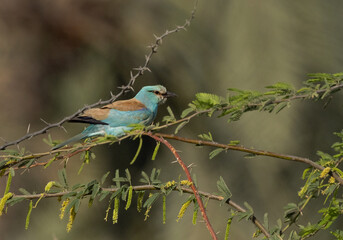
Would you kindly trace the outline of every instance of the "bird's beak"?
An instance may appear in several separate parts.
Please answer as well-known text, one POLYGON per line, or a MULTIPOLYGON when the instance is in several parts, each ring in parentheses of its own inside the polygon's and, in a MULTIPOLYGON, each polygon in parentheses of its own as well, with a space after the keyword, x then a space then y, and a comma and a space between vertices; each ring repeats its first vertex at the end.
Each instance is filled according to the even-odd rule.
POLYGON ((175 97, 177 96, 175 93, 167 91, 166 93, 162 94, 162 95, 164 98, 175 97))

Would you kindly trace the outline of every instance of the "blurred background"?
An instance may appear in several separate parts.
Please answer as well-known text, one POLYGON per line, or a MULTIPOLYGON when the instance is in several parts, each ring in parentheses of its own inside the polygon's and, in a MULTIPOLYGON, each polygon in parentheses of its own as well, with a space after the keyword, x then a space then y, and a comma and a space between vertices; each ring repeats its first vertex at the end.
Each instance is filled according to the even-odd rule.
MULTIPOLYGON (((160 35, 167 29, 183 24, 193 7, 193 1, 167 0, 132 1, 100 0, 48 1, 0 0, 0 136, 9 142, 26 134, 28 123, 32 132, 46 126, 40 119, 51 123, 59 121, 85 105, 110 98, 110 91, 118 93, 117 87, 128 82, 130 69, 143 64, 148 45, 154 41, 153 34, 160 35)), ((161 121, 168 104, 178 117, 197 92, 208 92, 225 96, 229 87, 263 91, 265 86, 278 82, 288 82, 299 88, 309 73, 318 72, 336 73, 342 71, 343 59, 343 2, 338 0, 328 2, 319 0, 287 1, 274 1, 230 0, 200 1, 195 18, 188 30, 167 37, 150 63, 151 73, 146 72, 134 85, 136 92, 144 85, 161 84, 179 95, 160 107, 156 121, 161 121)), ((103 221, 108 201, 96 202, 90 209, 83 203, 70 233, 65 232, 68 217, 61 221, 58 216, 60 205, 56 199, 42 200, 32 212, 29 230, 24 230, 28 205, 26 201, 8 209, 8 213, 0 219, 0 239, 211 239, 199 213, 197 226, 191 224, 192 210, 188 211, 180 223, 175 221, 180 207, 188 196, 175 193, 167 197, 167 224, 163 225, 161 200, 153 206, 149 219, 144 223, 144 213, 137 214, 134 204, 127 212, 121 207, 118 225, 103 221)), ((277 115, 260 112, 247 113, 239 122, 227 124, 225 119, 196 118, 180 132, 180 136, 196 138, 198 134, 211 132, 217 142, 227 143, 231 140, 240 140, 244 146, 316 159, 316 150, 331 152, 330 145, 338 139, 331 133, 342 130, 342 93, 337 93, 325 110, 323 102, 298 101, 277 115)), ((272 224, 283 215, 283 207, 289 202, 298 202, 297 192, 302 184, 301 174, 307 165, 262 157, 246 159, 242 153, 227 152, 209 161, 208 154, 213 149, 172 142, 187 164, 196 163, 192 171, 197 175, 199 189, 209 192, 217 192, 216 182, 222 175, 233 194, 232 200, 242 205, 245 200, 253 207, 258 218, 263 219, 263 214, 267 211, 272 224)), ((81 174, 76 175, 82 161, 77 156, 69 160, 67 172, 71 185, 98 179, 110 169, 112 178, 115 170, 129 168, 137 184, 141 170, 150 173, 153 168, 162 169, 161 180, 166 181, 185 177, 180 167, 172 163, 173 157, 165 147, 161 148, 155 161, 150 160, 155 144, 153 140, 144 137, 143 149, 133 166, 128 165, 137 150, 138 141, 124 141, 120 144, 95 148, 96 159, 86 166, 81 174)), ((64 166, 56 162, 47 169, 39 168, 17 173, 13 180, 11 191, 22 187, 31 192, 42 192, 47 181, 58 180, 57 171, 64 166)), ((209 217, 220 238, 224 237, 229 208, 210 201, 208 205, 209 217)), ((249 222, 234 222, 230 233, 231 239, 251 239, 255 227, 249 222)), ((85 125, 68 123, 63 126, 68 130, 56 129, 49 131, 53 139, 64 140, 81 131, 85 125)), ((41 141, 46 135, 19 144, 32 152, 48 151, 50 147, 41 141)), ((299 222, 304 225, 317 220, 316 211, 321 206, 314 202, 299 222)), ((328 234, 319 234, 314 239, 332 239, 328 234)), ((0 180, 0 193, 4 191, 5 179, 0 180)), ((122 97, 130 98, 134 93, 122 97)), ((163 132, 173 132, 172 128, 163 132)))

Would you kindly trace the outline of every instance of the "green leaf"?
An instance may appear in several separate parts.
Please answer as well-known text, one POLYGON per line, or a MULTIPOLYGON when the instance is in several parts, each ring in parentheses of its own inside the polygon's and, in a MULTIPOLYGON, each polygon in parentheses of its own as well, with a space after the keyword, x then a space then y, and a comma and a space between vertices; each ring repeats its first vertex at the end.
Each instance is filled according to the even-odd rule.
POLYGON ((101 184, 105 184, 103 183, 105 182, 107 178, 110 173, 110 171, 109 171, 103 175, 101 179, 101 184))
POLYGON ((72 200, 67 206, 65 210, 66 213, 69 213, 71 208, 74 207, 76 203, 80 201, 80 199, 76 198, 72 200))
POLYGON ((284 207, 284 218, 288 221, 292 221, 294 216, 299 213, 300 210, 299 209, 298 205, 294 203, 288 203, 287 206, 284 207))
POLYGON ((217 155, 223 151, 226 150, 222 148, 218 148, 214 150, 209 153, 209 158, 212 159, 217 155))
POLYGON ((101 192, 100 196, 99 201, 101 201, 107 197, 110 193, 110 191, 101 191, 101 192))
POLYGON ((22 194, 27 195, 31 195, 31 193, 27 191, 27 190, 23 188, 20 188, 18 189, 22 194))
POLYGON ((43 138, 43 142, 44 142, 51 147, 53 147, 55 145, 52 139, 50 134, 48 134, 48 138, 46 139, 47 138, 43 138))
POLYGON ((176 120, 175 116, 173 112, 169 106, 167 106, 167 110, 169 114, 171 117, 172 118, 175 120, 176 120))
POLYGON ((160 174, 160 169, 153 168, 152 173, 151 171, 150 179, 152 184, 158 184, 162 182, 158 179, 160 174))
POLYGON ((162 121, 167 123, 176 121, 175 115, 174 114, 169 106, 168 105, 167 110, 169 114, 169 116, 164 116, 162 121))
POLYGON ((194 111, 194 108, 188 108, 184 110, 183 111, 180 117, 183 118, 184 118, 192 112, 194 111))
POLYGON ((148 175, 143 171, 142 170, 141 174, 143 178, 139 180, 141 181, 139 182, 150 184, 150 180, 148 175))
POLYGON ((9 199, 6 201, 6 205, 7 204, 10 206, 12 206, 24 200, 26 200, 26 198, 24 197, 13 197, 9 199))
POLYGON ((160 195, 160 193, 154 193, 153 195, 146 200, 143 206, 145 208, 149 208, 157 199, 160 195))
POLYGON ((115 175, 115 179, 112 179, 112 181, 116 182, 116 187, 119 188, 120 188, 121 183, 120 185, 121 180, 119 180, 120 176, 119 173, 119 169, 116 169, 115 175))
POLYGON ((126 176, 127 180, 131 183, 131 175, 128 169, 125 169, 126 176))
POLYGON ((198 137, 204 140, 213 142, 213 138, 211 133, 209 131, 208 134, 204 134, 206 133, 198 135, 198 137))
POLYGON ((248 220, 252 218, 250 217, 252 217, 254 213, 252 207, 246 202, 244 202, 244 206, 246 207, 246 212, 239 212, 237 213, 238 219, 239 221, 243 219, 248 220))
POLYGON ((278 113, 286 107, 289 106, 289 102, 283 102, 279 104, 278 104, 276 108, 274 109, 276 114, 278 113))
POLYGON ((92 199, 96 199, 95 198, 99 192, 100 191, 100 187, 99 184, 94 184, 93 188, 92 189, 92 194, 90 198, 92 199))
POLYGON ((64 168, 58 171, 58 176, 60 181, 59 181, 63 186, 64 188, 68 188, 67 178, 66 169, 64 168))
POLYGON ((217 182, 217 187, 220 192, 221 196, 224 198, 222 202, 223 203, 225 203, 232 195, 232 193, 230 191, 223 178, 220 175, 220 179, 217 182))
POLYGON ((79 209, 81 202, 81 200, 79 199, 74 199, 76 200, 74 206, 74 212, 77 213, 79 209))
POLYGON ((177 134, 187 123, 188 125, 188 121, 183 121, 185 122, 180 123, 176 128, 174 133, 177 134))

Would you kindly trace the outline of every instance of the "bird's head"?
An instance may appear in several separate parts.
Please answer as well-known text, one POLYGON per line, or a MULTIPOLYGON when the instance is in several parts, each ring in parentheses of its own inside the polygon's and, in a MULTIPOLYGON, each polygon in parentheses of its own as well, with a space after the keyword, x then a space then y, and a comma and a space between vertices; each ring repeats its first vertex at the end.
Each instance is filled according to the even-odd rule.
POLYGON ((141 101, 142 103, 147 104, 161 104, 165 102, 167 98, 176 96, 176 94, 171 92, 168 92, 165 87, 164 87, 160 85, 156 85, 152 86, 146 86, 141 89, 137 94, 135 98, 141 101))

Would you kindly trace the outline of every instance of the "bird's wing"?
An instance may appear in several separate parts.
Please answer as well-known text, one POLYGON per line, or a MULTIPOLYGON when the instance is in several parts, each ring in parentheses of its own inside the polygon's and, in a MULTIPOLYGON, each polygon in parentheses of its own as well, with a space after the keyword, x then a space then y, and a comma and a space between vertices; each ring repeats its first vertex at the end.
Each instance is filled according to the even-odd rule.
POLYGON ((143 122, 145 120, 150 117, 151 113, 144 104, 134 98, 133 99, 117 101, 99 108, 94 108, 83 111, 85 112, 69 121, 72 122, 77 122, 93 124, 111 125, 120 126, 143 122))
POLYGON ((133 111, 143 109, 147 108, 146 107, 143 103, 134 98, 131 98, 133 99, 116 101, 110 104, 101 107, 101 109, 115 109, 121 111, 133 111))

